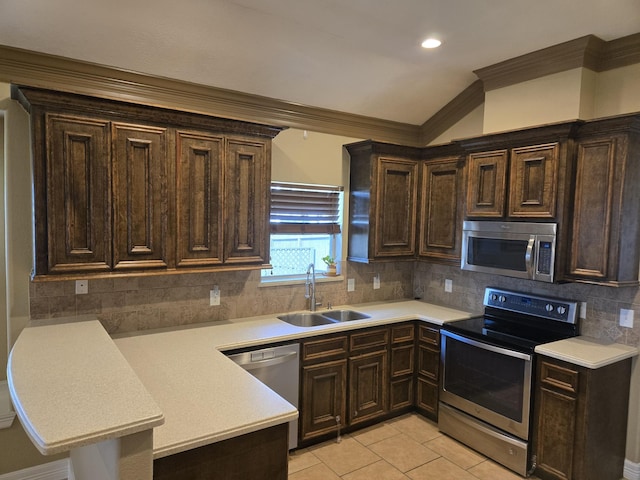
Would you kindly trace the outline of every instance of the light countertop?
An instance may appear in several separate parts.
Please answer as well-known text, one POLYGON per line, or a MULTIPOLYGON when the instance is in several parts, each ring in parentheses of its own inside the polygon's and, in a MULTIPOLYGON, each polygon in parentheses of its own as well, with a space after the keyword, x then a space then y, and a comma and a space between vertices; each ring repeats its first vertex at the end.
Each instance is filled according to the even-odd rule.
POLYGON ((10 354, 7 369, 9 389, 15 410, 26 432, 40 452, 47 455, 67 451, 73 448, 135 433, 161 425, 164 420, 162 411, 108 335, 98 320, 49 325, 29 326, 21 332, 10 354))
POLYGON ((401 301, 337 307, 333 309, 351 309, 371 315, 369 319, 312 327, 297 327, 284 322, 271 315, 163 329, 150 332, 139 332, 114 336, 115 343, 159 405, 166 418, 166 423, 154 430, 154 458, 162 457, 292 420, 297 417, 297 410, 248 373, 227 358, 221 351, 299 339, 330 333, 411 320, 424 320, 441 325, 445 322, 470 317, 469 313, 416 301, 401 301))
POLYGON ((593 338, 584 336, 581 336, 537 346, 534 352, 591 369, 596 369, 638 355, 638 348, 616 343, 608 342, 593 338))

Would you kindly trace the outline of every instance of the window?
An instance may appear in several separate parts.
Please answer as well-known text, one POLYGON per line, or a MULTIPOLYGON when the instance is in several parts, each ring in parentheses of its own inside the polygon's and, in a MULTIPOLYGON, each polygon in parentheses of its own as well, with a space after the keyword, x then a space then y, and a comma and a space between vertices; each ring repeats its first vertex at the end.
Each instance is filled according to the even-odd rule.
POLYGON ((316 185, 272 182, 271 189, 270 229, 271 233, 270 258, 272 269, 262 271, 263 278, 274 278, 283 279, 294 278, 305 275, 309 264, 313 263, 316 267, 316 271, 326 271, 326 265, 321 259, 326 256, 340 258, 343 188, 336 186, 316 185))

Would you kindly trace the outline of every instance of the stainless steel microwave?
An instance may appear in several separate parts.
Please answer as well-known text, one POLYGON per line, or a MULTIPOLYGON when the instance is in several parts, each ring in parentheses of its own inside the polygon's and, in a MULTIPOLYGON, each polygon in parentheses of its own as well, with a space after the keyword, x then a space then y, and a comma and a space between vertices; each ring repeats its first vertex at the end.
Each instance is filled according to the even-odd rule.
POLYGON ((555 262, 557 223, 505 222, 482 221, 463 221, 463 228, 461 269, 468 270, 553 283, 555 262))

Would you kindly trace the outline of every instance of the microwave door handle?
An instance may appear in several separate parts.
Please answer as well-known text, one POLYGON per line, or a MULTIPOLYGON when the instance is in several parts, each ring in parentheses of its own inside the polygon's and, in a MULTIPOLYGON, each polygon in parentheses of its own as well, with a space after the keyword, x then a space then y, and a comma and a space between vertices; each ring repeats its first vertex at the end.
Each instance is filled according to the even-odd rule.
POLYGON ((526 250, 525 257, 526 268, 529 278, 533 279, 533 251, 535 243, 535 237, 530 237, 526 250))

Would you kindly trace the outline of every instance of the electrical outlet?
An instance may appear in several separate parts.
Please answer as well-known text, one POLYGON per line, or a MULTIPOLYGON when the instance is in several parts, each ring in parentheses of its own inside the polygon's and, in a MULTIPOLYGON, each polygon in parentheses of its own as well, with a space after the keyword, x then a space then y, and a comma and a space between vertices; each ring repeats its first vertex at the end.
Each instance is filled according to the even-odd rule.
POLYGON ((88 294, 88 280, 76 280, 76 282, 75 291, 76 295, 83 294, 88 294))
POLYGON ((620 309, 620 313, 619 322, 620 326, 628 328, 633 328, 634 315, 634 311, 630 309, 620 309))
POLYGON ((579 319, 586 319, 587 313, 587 302, 581 302, 580 307, 579 319))
POLYGON ((352 292, 355 291, 355 279, 353 278, 349 278, 347 282, 347 290, 348 292, 352 292))
POLYGON ((373 289, 380 289, 380 276, 381 275, 377 274, 376 275, 373 279, 373 289))
POLYGON ((216 284, 211 291, 210 289, 210 306, 219 306, 220 304, 220 292, 219 288, 216 284))
POLYGON ((445 292, 449 293, 453 293, 452 292, 453 283, 451 279, 445 279, 445 285, 444 283, 445 292))

